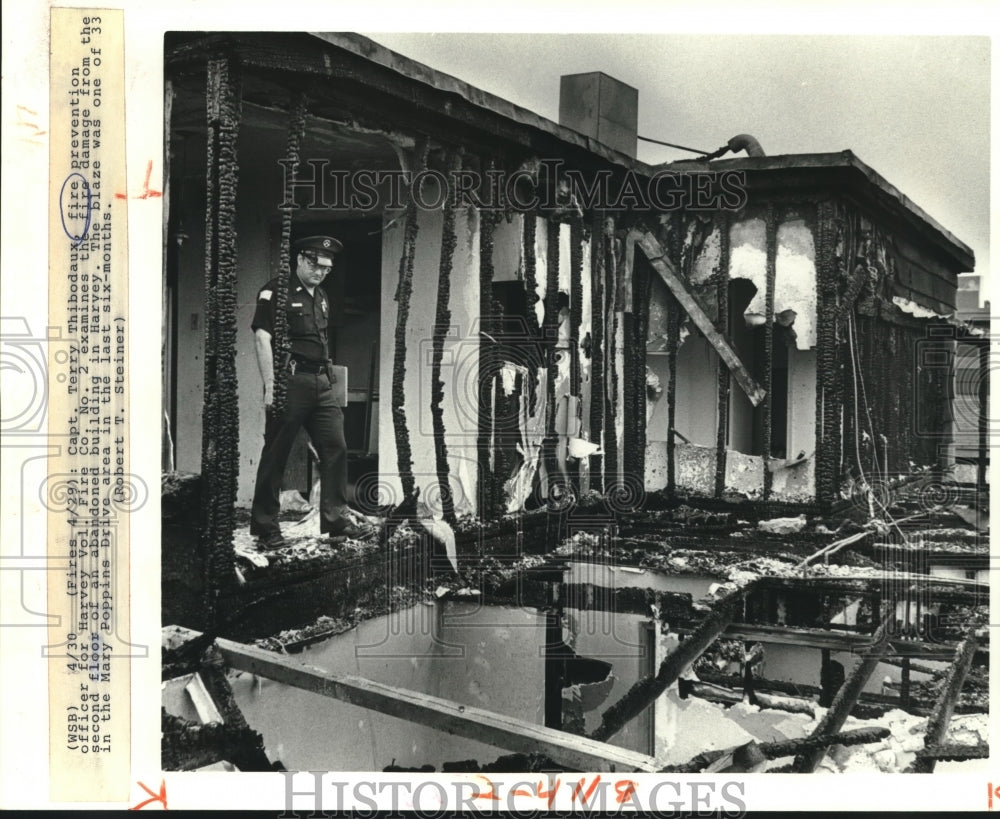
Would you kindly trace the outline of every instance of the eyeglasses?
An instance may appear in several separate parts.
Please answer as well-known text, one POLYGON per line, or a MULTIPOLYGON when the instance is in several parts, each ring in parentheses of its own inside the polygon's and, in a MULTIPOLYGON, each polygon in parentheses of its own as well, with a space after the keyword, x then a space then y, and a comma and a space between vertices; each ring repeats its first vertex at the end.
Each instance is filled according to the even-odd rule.
POLYGON ((317 254, 306 252, 301 253, 309 262, 312 267, 322 270, 327 273, 331 270, 333 266, 332 262, 328 264, 320 264, 317 254))

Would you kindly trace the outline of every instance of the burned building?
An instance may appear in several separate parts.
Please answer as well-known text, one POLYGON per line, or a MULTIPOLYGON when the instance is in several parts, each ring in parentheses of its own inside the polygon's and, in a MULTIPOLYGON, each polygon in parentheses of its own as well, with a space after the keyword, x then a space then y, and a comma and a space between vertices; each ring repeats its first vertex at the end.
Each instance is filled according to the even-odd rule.
MULTIPOLYGON (((947 458, 952 423, 948 410, 957 275, 974 267, 972 251, 851 152, 767 156, 752 137, 739 136, 713 156, 656 167, 636 159, 637 91, 601 73, 564 77, 558 124, 351 34, 184 34, 168 36, 165 57, 169 163, 165 235, 165 468, 199 474, 197 522, 172 505, 164 536, 165 577, 185 525, 210 615, 199 627, 223 621, 219 600, 236 600, 233 543, 239 507, 249 505, 264 417, 249 325, 257 290, 277 272, 288 275, 290 244, 303 235, 326 233, 344 241, 343 269, 324 284, 335 308, 329 339, 334 359, 349 369, 344 401, 355 505, 368 515, 418 502, 457 531, 459 554, 493 555, 481 534, 491 527, 523 545, 524 514, 546 520, 535 553, 548 554, 586 524, 566 524, 566 509, 589 500, 604 511, 597 528, 644 508, 745 508, 749 516, 823 514, 852 497, 871 508, 886 507, 888 488, 917 474, 939 474, 947 458)), ((286 474, 286 485, 307 494, 314 479, 304 439, 286 474)), ((756 600, 763 617, 776 617, 778 593, 756 600)), ((381 557, 363 575, 386 583, 381 557)), ((340 556, 324 570, 355 571, 340 556)), ((728 623, 707 629, 704 650, 728 623)), ((829 601, 803 621, 832 614, 829 601)), ((874 592, 859 593, 870 613, 874 592)))

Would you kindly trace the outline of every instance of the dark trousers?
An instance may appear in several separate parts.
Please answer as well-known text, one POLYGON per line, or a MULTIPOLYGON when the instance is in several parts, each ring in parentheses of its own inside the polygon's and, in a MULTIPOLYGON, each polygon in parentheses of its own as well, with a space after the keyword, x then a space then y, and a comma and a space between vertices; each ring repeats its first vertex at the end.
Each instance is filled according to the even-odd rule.
POLYGON ((342 409, 334 404, 334 394, 326 374, 293 373, 288 376, 286 409, 283 415, 268 422, 256 480, 250 529, 251 534, 264 537, 279 532, 280 492, 287 460, 299 429, 305 427, 320 458, 319 468, 321 485, 320 518, 321 533, 331 532, 347 504, 347 453, 342 409))

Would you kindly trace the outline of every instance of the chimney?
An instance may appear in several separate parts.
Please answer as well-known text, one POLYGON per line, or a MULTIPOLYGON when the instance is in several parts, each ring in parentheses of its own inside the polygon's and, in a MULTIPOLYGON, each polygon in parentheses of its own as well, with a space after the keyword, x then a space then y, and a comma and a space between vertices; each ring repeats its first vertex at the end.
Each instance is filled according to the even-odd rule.
POLYGON ((638 90, 601 72, 587 73, 561 76, 560 88, 559 124, 584 134, 609 147, 635 158, 637 147, 638 90))

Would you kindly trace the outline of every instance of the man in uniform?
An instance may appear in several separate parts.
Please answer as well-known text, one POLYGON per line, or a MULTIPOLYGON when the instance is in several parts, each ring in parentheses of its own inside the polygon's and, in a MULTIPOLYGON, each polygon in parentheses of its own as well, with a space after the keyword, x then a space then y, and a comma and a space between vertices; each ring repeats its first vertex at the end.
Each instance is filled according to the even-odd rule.
POLYGON ((267 414, 264 445, 257 472, 250 530, 267 549, 284 545, 278 521, 280 491, 287 460, 299 429, 305 427, 318 453, 321 488, 320 531, 333 537, 364 538, 374 534, 374 527, 356 525, 343 516, 347 506, 347 449, 341 408, 336 405, 332 385, 334 376, 328 354, 327 337, 329 303, 321 284, 332 268, 335 254, 343 249, 341 242, 332 237, 314 236, 297 240, 293 246, 293 271, 288 283, 286 309, 290 355, 288 362, 275 362, 273 346, 278 280, 273 278, 259 291, 253 323, 256 355, 264 387, 264 402, 267 414), (284 412, 278 417, 272 417, 275 369, 287 366, 287 397, 284 412))

